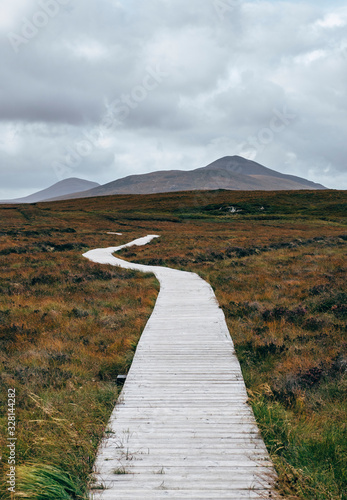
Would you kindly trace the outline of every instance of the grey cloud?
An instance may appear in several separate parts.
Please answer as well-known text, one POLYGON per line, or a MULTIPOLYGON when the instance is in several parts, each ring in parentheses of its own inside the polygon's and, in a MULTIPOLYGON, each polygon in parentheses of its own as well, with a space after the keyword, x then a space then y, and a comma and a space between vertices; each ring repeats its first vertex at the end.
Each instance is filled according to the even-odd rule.
MULTIPOLYGON (((58 180, 52 164, 64 161, 68 152, 85 139, 85 133, 99 130, 108 111, 106 106, 141 87, 150 67, 153 72, 158 65, 166 69, 167 76, 144 95, 119 123, 106 132, 102 146, 96 146, 74 166, 71 174, 103 182, 128 174, 162 168, 191 168, 205 164, 223 155, 238 153, 237 148, 252 137, 266 137, 276 110, 288 109, 297 116, 256 152, 256 160, 276 169, 328 183, 329 187, 347 187, 342 178, 345 168, 347 47, 346 39, 347 9, 332 1, 328 6, 316 2, 240 1, 221 18, 216 10, 214 0, 150 0, 143 2, 136 0, 72 0, 68 5, 15 54, 5 35, 0 43, 1 70, 0 105, 0 177, 2 190, 43 187, 58 180)), ((38 3, 28 1, 26 13, 19 15, 12 30, 20 33, 23 14, 31 20, 38 3)))

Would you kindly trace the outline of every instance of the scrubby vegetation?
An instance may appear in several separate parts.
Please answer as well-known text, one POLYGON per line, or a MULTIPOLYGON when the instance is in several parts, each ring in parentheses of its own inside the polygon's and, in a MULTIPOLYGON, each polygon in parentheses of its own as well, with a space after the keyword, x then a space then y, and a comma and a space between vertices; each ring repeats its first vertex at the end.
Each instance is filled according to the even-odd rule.
MULTIPOLYGON (((16 420, 17 492, 19 498, 52 499, 85 498, 87 482, 95 456, 95 452, 119 393, 116 383, 117 374, 127 373, 139 337, 155 303, 158 287, 153 277, 125 271, 119 268, 97 266, 81 256, 88 247, 106 243, 104 234, 94 229, 85 234, 78 231, 59 231, 55 229, 36 229, 43 220, 35 220, 28 225, 36 230, 17 230, 22 227, 20 219, 16 221, 16 231, 6 229, 12 225, 3 217, 1 242, 0 325, 1 388, 0 392, 1 426, 3 430, 7 427, 6 414, 8 388, 16 388, 16 420), (51 239, 46 242, 47 231, 51 239)), ((5 450, 2 459, 3 473, 7 471, 6 432, 2 432, 1 450, 5 450)), ((10 498, 5 481, 2 477, 2 498, 10 498)))
MULTIPOLYGON (((272 458, 279 474, 279 491, 288 499, 345 500, 347 487, 346 374, 347 364, 345 266, 346 243, 345 206, 346 194, 342 192, 218 192, 112 197, 0 208, 0 286, 1 408, 6 410, 7 388, 14 387, 17 392, 17 432, 18 486, 23 498, 38 498, 33 486, 43 480, 51 489, 64 487, 68 498, 83 498, 97 446, 117 397, 116 375, 127 371, 139 336, 155 302, 158 287, 154 277, 88 262, 80 256, 87 249, 121 244, 149 233, 162 235, 145 247, 133 247, 120 252, 127 259, 153 265, 165 265, 196 272, 212 284, 226 317, 242 367, 252 406, 272 458), (122 232, 123 236, 107 235, 109 231, 122 232)), ((6 415, 3 411, 0 424, 6 427, 6 415)), ((6 474, 6 451, 1 461, 6 474)))

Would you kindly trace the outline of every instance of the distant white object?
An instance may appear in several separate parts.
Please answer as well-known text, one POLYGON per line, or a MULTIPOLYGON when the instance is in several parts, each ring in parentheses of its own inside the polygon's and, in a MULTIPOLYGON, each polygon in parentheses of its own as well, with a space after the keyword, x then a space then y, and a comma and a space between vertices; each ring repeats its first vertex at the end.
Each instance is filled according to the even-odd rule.
POLYGON ((107 232, 108 235, 116 235, 120 236, 124 233, 111 232, 107 232))
POLYGON ((232 213, 237 213, 242 212, 242 209, 234 208, 236 207, 231 206, 229 210, 231 214, 232 213))
POLYGON ((93 500, 189 500, 231 500, 275 498, 274 489, 275 474, 266 449, 257 427, 251 408, 247 403, 247 394, 240 367, 226 323, 211 286, 196 274, 158 266, 149 266, 127 262, 112 255, 118 250, 134 245, 143 245, 157 237, 153 235, 138 239, 125 245, 88 251, 83 256, 97 263, 109 264, 135 270, 154 273, 160 282, 160 292, 153 312, 143 332, 121 395, 109 422, 109 432, 99 449, 95 470, 97 483, 93 492, 93 500))

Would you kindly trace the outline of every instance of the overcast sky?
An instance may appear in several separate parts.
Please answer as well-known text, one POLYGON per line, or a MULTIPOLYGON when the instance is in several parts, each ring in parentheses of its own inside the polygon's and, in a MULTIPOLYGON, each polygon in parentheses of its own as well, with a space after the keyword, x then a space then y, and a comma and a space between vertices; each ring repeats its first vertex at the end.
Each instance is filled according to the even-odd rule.
POLYGON ((191 169, 204 166, 222 156, 239 154, 276 170, 305 177, 331 188, 347 189, 346 163, 347 103, 347 7, 345 1, 331 1, 152 0, 0 0, 0 199, 23 196, 68 177, 79 177, 103 183, 128 175, 163 169, 191 169))

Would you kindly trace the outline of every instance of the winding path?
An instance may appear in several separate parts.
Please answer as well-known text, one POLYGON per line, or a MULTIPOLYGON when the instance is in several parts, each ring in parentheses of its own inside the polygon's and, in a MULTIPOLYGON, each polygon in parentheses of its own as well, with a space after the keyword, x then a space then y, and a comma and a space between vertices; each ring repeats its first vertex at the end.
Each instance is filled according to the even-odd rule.
POLYGON ((84 256, 92 261, 155 274, 160 283, 160 291, 155 307, 142 335, 122 393, 109 422, 110 432, 101 445, 95 466, 97 483, 104 486, 105 490, 95 491, 93 498, 103 500, 233 500, 274 498, 273 486, 275 479, 274 471, 247 400, 247 395, 241 371, 224 317, 210 285, 196 274, 162 267, 154 267, 131 263, 112 256, 114 252, 132 245, 144 245, 158 236, 148 236, 121 246, 89 251, 84 256))

